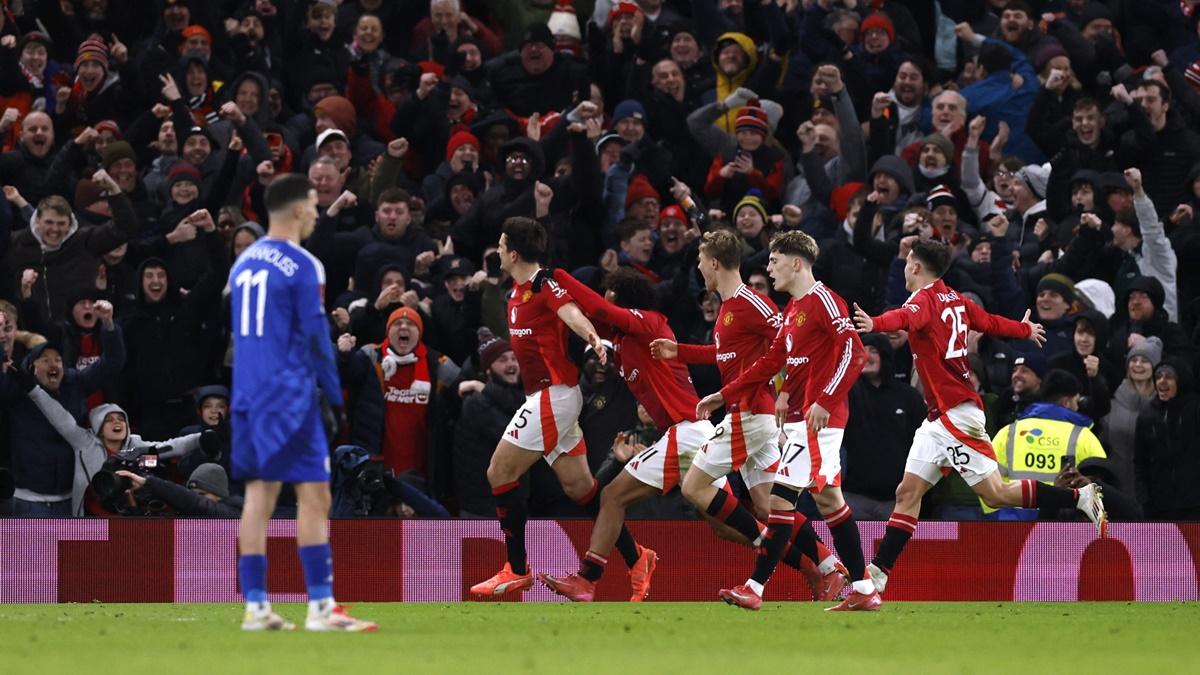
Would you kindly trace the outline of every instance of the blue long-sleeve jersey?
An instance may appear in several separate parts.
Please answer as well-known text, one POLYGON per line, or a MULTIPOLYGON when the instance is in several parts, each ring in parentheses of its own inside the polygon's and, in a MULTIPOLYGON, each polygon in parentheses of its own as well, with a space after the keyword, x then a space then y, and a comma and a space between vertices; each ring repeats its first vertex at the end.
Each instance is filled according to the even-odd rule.
POLYGON ((325 275, 322 263, 305 249, 286 240, 264 237, 246 249, 231 268, 228 284, 231 300, 234 350, 232 404, 233 411, 266 412, 300 412, 308 409, 315 393, 314 384, 321 389, 329 405, 342 406, 342 399, 335 359, 323 307, 325 275))

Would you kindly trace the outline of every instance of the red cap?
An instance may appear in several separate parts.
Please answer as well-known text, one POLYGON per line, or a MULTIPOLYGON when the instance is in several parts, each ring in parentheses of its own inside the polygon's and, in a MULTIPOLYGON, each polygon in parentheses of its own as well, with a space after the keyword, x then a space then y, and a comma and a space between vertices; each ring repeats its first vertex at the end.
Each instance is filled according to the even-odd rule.
POLYGON ((676 205, 669 205, 661 210, 658 221, 661 222, 668 219, 673 219, 682 221, 686 224, 688 221, 686 214, 680 206, 676 205))

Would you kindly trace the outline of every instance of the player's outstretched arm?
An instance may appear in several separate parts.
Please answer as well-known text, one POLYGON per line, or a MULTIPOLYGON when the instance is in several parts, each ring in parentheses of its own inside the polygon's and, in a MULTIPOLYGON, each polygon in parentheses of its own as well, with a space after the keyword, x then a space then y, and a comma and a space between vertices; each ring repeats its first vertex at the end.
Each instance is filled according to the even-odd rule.
POLYGON ((1040 347, 1045 341, 1045 331, 1041 324, 1031 321, 1031 310, 1026 310, 1022 321, 1015 321, 999 315, 992 314, 981 308, 972 301, 964 299, 967 310, 969 326, 974 329, 989 335, 1013 339, 1028 339, 1034 342, 1040 347))
POLYGON ((567 270, 555 269, 553 281, 562 287, 587 317, 609 325, 622 332, 632 335, 638 335, 645 332, 647 326, 642 316, 634 311, 617 306, 609 302, 585 284, 576 279, 567 270))
POLYGON ((716 365, 716 346, 712 344, 702 345, 682 344, 666 338, 654 339, 650 344, 650 349, 652 357, 659 360, 669 360, 678 359, 681 363, 690 364, 705 364, 716 365))
POLYGON ((560 307, 557 311, 559 318, 577 335, 591 346, 602 364, 607 363, 607 353, 593 324, 574 302, 568 302, 560 307))

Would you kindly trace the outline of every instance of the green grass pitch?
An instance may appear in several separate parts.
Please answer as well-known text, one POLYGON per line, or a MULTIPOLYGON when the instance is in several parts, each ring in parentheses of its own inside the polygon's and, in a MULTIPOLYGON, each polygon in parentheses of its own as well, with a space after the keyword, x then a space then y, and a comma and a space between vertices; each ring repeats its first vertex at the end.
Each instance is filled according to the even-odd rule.
MULTIPOLYGON (((767 603, 758 614, 715 603, 484 604, 357 604, 352 613, 380 622, 381 631, 373 634, 244 634, 239 631, 241 605, 97 604, 0 606, 0 673, 256 673, 467 673, 485 675, 492 673, 846 673, 1200 673, 1200 603, 888 603, 880 613, 827 614, 814 603, 767 603)), ((304 616, 301 605, 280 605, 280 612, 295 621, 304 616)))

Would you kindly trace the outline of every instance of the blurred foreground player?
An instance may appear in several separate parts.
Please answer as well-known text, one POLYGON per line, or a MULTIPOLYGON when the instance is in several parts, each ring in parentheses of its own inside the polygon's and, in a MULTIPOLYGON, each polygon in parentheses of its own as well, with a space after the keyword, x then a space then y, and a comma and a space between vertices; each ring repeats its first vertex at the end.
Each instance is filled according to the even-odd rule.
MULTIPOLYGON (((567 356, 567 327, 591 346, 603 364, 608 355, 594 327, 567 291, 546 274, 539 274, 548 243, 547 231, 534 219, 513 216, 504 222, 498 248, 502 269, 513 278, 513 290, 507 309, 510 343, 519 363, 527 399, 511 420, 495 450, 487 471, 506 545, 508 561, 496 575, 471 587, 473 595, 492 596, 531 588, 534 579, 527 562, 525 529, 528 513, 526 501, 517 489, 521 477, 540 459, 545 459, 557 476, 566 495, 596 516, 598 509, 599 485, 587 465, 586 448, 578 421, 583 402, 577 368, 567 356)), ((651 550, 638 547, 629 532, 621 525, 615 544, 630 569, 634 602, 644 599, 657 556, 651 550)))
POLYGON ((264 201, 269 214, 268 234, 247 248, 232 267, 229 278, 234 354, 232 406, 232 477, 245 481, 245 499, 240 526, 239 578, 247 604, 242 626, 245 631, 293 630, 296 626, 273 612, 267 598, 266 530, 283 482, 293 483, 298 502, 296 538, 309 596, 306 630, 325 632, 377 631, 376 624, 352 618, 335 601, 332 594, 332 553, 328 542, 327 521, 331 502, 329 449, 322 417, 321 393, 329 405, 340 409, 342 397, 323 306, 325 276, 321 262, 299 245, 312 231, 317 217, 317 196, 305 177, 295 174, 278 177, 266 191, 264 201))
MULTIPOLYGON (((1099 535, 1104 537, 1108 523, 1099 486, 1093 483, 1079 489, 1062 489, 1033 480, 1003 482, 998 473, 994 451, 985 429, 985 418, 981 400, 971 382, 966 343, 970 330, 1005 338, 1034 340, 1039 346, 1046 341, 1043 326, 1030 321, 1028 309, 1021 323, 988 313, 940 280, 952 261, 949 247, 935 240, 920 240, 912 246, 904 270, 906 288, 912 293, 903 306, 873 318, 855 305, 855 322, 859 332, 885 332, 906 329, 927 403, 928 416, 913 439, 902 481, 896 491, 896 505, 877 553, 867 569, 877 591, 883 593, 892 567, 915 530, 922 498, 945 474, 956 470, 981 499, 992 508, 1011 506, 1029 508, 1079 508, 1094 524, 1099 535)), ((844 602, 850 604, 866 602, 867 596, 856 592, 844 602)))

